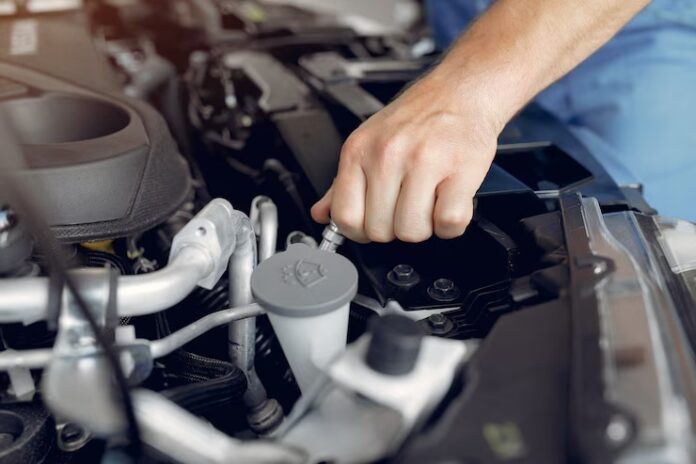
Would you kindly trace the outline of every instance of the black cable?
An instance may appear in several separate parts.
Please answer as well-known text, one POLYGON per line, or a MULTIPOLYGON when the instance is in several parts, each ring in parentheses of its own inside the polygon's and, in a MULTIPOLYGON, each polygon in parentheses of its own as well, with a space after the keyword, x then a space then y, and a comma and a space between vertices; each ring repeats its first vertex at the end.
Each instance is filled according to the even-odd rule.
POLYGON ((308 209, 299 192, 295 178, 295 174, 288 170, 283 163, 276 159, 272 158, 265 160, 262 170, 275 174, 280 182, 283 186, 291 199, 301 214, 307 232, 311 235, 314 233, 315 224, 307 213, 308 209))
POLYGON ((20 215, 34 235, 38 246, 44 254, 49 271, 54 277, 63 282, 72 295, 78 308, 94 333, 97 345, 101 347, 114 376, 126 419, 130 452, 137 457, 142 454, 142 443, 139 429, 125 375, 121 367, 117 353, 109 339, 99 326, 88 304, 83 298, 73 277, 68 271, 62 249, 51 232, 34 200, 33 192, 24 187, 32 177, 22 176, 21 172, 24 166, 24 155, 7 115, 0 110, 0 139, 3 143, 0 155, 0 199, 10 204, 20 215))
POLYGON ((183 381, 184 385, 163 389, 160 393, 180 406, 197 415, 203 415, 218 408, 228 405, 241 398, 247 389, 247 382, 246 377, 242 371, 231 363, 199 355, 179 349, 162 361, 167 371, 167 379, 183 381))

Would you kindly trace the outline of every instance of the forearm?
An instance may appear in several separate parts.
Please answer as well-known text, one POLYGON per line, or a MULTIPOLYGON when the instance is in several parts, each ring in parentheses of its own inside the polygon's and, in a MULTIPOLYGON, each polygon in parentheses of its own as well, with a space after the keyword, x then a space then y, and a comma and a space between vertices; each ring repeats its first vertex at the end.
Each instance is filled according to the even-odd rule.
POLYGON ((498 0, 457 42, 429 78, 436 85, 446 85, 452 92, 452 103, 470 110, 473 98, 499 129, 520 109, 539 92, 571 70, 609 40, 636 14, 650 2, 649 0, 498 0))
POLYGON ((313 215, 318 221, 327 222, 330 216, 346 235, 353 240, 387 242, 395 238, 410 242, 424 241, 434 233, 443 238, 454 238, 463 233, 473 214, 473 199, 495 156, 497 139, 505 123, 535 95, 581 62, 608 40, 650 1, 646 0, 498 0, 460 39, 437 67, 364 123, 349 137, 342 150, 338 174, 332 188, 313 209, 313 215))

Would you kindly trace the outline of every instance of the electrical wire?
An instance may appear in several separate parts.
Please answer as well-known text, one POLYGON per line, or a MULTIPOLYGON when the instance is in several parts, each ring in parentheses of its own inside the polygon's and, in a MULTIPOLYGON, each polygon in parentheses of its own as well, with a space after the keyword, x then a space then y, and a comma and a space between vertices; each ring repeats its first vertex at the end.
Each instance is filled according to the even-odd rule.
POLYGON ((17 211, 34 235, 38 246, 44 254, 49 272, 58 284, 64 284, 71 293, 78 308, 94 333, 96 342, 101 348, 115 378, 119 399, 122 404, 127 425, 128 447, 134 457, 140 457, 142 452, 142 444, 140 432, 126 378, 121 366, 117 353, 109 339, 99 326, 87 302, 82 296, 77 284, 69 272, 61 248, 45 222, 34 198, 34 192, 25 188, 30 178, 20 174, 25 165, 23 152, 7 115, 0 110, 0 139, 3 143, 0 155, 0 202, 7 202, 17 211))

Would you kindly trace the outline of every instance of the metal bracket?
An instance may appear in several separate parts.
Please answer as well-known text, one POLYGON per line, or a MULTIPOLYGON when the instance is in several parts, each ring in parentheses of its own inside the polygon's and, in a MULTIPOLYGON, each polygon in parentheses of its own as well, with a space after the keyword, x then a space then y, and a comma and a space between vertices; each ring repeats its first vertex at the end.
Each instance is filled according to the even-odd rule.
MULTIPOLYGON (((110 369, 96 343, 95 336, 89 324, 80 311, 71 292, 65 291, 63 299, 62 309, 58 323, 58 332, 53 351, 53 358, 45 373, 43 381, 43 392, 45 402, 56 416, 65 418, 81 425, 100 436, 108 436, 122 431, 125 425, 122 409, 114 402, 110 369)), ((106 268, 92 268, 71 271, 79 289, 81 295, 85 300, 99 325, 113 331, 118 319, 115 308, 115 285, 116 279, 113 270, 106 268)))

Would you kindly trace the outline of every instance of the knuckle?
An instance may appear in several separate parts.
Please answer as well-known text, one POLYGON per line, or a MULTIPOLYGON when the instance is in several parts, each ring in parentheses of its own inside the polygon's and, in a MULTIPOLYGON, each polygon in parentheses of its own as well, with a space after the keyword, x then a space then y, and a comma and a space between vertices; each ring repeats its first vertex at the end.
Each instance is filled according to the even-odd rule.
POLYGON ((378 164, 387 167, 391 167, 402 158, 408 145, 404 141, 402 135, 393 135, 383 139, 378 143, 377 148, 376 157, 378 164))
POLYGON ((417 149, 419 150, 414 151, 410 158, 411 167, 417 167, 415 168, 421 167, 432 166, 432 162, 429 158, 427 150, 421 149, 417 149))
POLYGON ((472 215, 470 211, 462 209, 450 210, 439 213, 435 218, 436 228, 446 234, 452 234, 461 235, 471 221, 472 215))
POLYGON ((404 228, 396 231, 396 236, 400 241, 410 243, 417 243, 422 242, 430 238, 432 234, 432 231, 428 229, 404 228))
POLYGON ((366 137, 363 133, 359 131, 355 131, 347 138, 343 145, 341 152, 341 156, 350 160, 357 159, 361 158, 365 148, 366 144, 366 137))
POLYGON ((386 229, 386 228, 374 226, 368 226, 365 231, 366 235, 371 241, 379 243, 386 243, 392 241, 394 237, 393 233, 386 229))
POLYGON ((342 232, 350 234, 358 234, 362 228, 362 219, 358 215, 346 210, 337 210, 335 211, 331 210, 331 218, 342 232))

